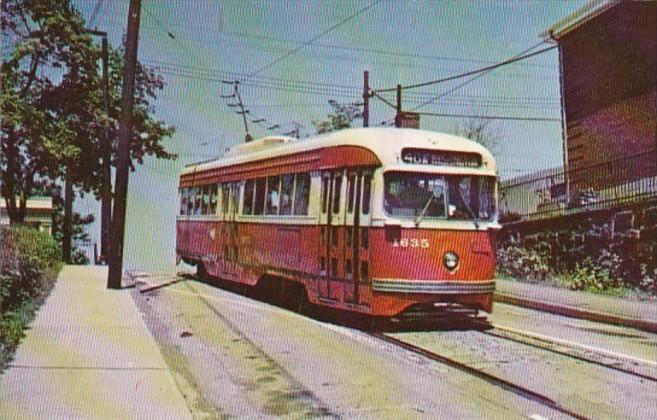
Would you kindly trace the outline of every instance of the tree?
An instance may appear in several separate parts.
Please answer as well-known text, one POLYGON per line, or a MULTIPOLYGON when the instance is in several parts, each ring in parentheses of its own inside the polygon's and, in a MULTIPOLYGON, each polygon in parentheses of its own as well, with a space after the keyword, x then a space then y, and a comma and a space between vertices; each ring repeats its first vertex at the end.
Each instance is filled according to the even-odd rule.
POLYGON ((61 176, 67 163, 79 156, 81 151, 76 141, 77 129, 85 119, 78 111, 88 111, 83 105, 88 98, 85 93, 91 91, 93 82, 97 77, 96 61, 98 54, 87 35, 83 34, 83 21, 66 0, 27 1, 7 0, 2 3, 2 36, 14 49, 9 53, 3 50, 4 58, 1 69, 2 81, 2 145, 0 159, 2 186, 0 192, 5 199, 11 223, 20 223, 24 220, 26 200, 39 185, 56 179, 61 176))
POLYGON ((327 120, 319 121, 315 120, 312 122, 316 129, 317 134, 327 133, 329 132, 351 127, 354 119, 358 119, 363 117, 363 113, 358 104, 353 103, 341 104, 333 100, 329 100, 329 103, 333 109, 333 113, 329 114, 327 120))
MULTIPOLYGON (((20 223, 24 220, 26 199, 38 188, 61 191, 53 186, 65 179, 71 194, 65 202, 69 214, 73 214, 71 210, 74 188, 99 197, 104 180, 101 171, 102 144, 107 129, 111 138, 118 138, 123 68, 123 54, 121 49, 112 49, 109 58, 110 110, 106 113, 102 103, 103 94, 98 67, 100 52, 84 29, 84 21, 68 0, 8 0, 2 3, 2 39, 10 41, 11 51, 2 51, 7 58, 2 65, 2 148, 0 158, 1 194, 6 200, 11 223, 20 223)), ((145 156, 151 155, 157 158, 173 159, 177 156, 167 152, 162 144, 163 140, 173 135, 175 129, 154 118, 152 103, 164 86, 164 80, 151 69, 138 65, 136 80, 131 147, 131 170, 143 162, 145 156)), ((116 164, 117 148, 114 141, 112 163, 116 164)), ((70 227, 64 226, 63 231, 70 231, 70 227)))
POLYGON ((466 119, 455 125, 451 131, 456 135, 467 138, 480 144, 485 147, 495 156, 499 155, 501 147, 502 136, 497 132, 492 124, 492 120, 483 118, 474 117, 466 119))

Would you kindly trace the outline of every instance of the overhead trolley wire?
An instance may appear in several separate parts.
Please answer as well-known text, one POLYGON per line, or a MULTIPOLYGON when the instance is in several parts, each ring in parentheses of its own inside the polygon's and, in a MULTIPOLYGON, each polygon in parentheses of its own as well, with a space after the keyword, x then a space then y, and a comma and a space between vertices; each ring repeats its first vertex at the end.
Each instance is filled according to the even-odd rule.
MULTIPOLYGON (((490 71, 506 65, 538 55, 557 48, 557 44, 553 46, 550 46, 535 52, 525 54, 508 59, 498 63, 470 71, 447 77, 431 81, 408 85, 400 87, 403 90, 414 89, 454 80, 490 71)), ((377 89, 377 93, 390 92, 394 91, 398 88, 377 89)))
POLYGON ((323 36, 353 19, 371 8, 381 1, 379 0, 374 0, 374 1, 346 18, 345 18, 308 40, 269 63, 261 67, 250 74, 251 77, 256 75, 278 63, 297 52, 308 45, 312 44, 315 41, 323 36))

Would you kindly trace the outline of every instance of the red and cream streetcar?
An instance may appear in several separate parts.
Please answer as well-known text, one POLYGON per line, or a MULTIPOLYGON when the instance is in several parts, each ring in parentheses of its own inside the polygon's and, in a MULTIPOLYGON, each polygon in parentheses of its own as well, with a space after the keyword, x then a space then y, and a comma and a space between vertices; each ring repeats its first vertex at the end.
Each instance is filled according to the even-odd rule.
POLYGON ((177 257, 198 267, 199 273, 251 286, 271 282, 282 285, 283 292, 293 290, 304 292, 310 302, 336 309, 378 316, 390 316, 438 307, 455 306, 491 312, 495 262, 494 238, 499 228, 496 211, 496 166, 492 155, 478 143, 451 135, 412 129, 386 128, 365 128, 344 130, 304 140, 285 137, 268 137, 232 147, 223 158, 186 167, 180 178, 180 208, 177 224, 177 257))

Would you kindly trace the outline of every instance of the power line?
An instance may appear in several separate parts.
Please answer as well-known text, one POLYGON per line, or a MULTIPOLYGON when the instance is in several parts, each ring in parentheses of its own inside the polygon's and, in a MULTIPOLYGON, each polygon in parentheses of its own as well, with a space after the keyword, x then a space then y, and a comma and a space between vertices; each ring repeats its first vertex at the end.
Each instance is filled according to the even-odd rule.
POLYGON ((524 121, 547 122, 561 122, 560 118, 532 117, 518 117, 500 116, 478 115, 454 114, 442 113, 422 112, 417 113, 421 115, 438 117, 461 118, 473 118, 491 120, 505 120, 524 121))
POLYGON ((288 57, 294 54, 298 51, 330 32, 355 18, 357 16, 363 13, 377 4, 381 0, 374 0, 370 4, 344 19, 333 25, 327 29, 321 32, 309 40, 304 42, 300 45, 266 65, 251 73, 250 75, 251 77, 256 75, 268 68, 278 63, 288 57))
MULTIPOLYGON (((419 88, 462 78, 480 73, 487 72, 500 67, 522 60, 538 55, 558 47, 554 45, 535 52, 522 55, 488 66, 467 72, 443 78, 431 81, 414 84, 410 85, 402 86, 403 90, 419 88)), ((397 88, 388 88, 384 89, 377 89, 378 93, 395 91, 397 88)))

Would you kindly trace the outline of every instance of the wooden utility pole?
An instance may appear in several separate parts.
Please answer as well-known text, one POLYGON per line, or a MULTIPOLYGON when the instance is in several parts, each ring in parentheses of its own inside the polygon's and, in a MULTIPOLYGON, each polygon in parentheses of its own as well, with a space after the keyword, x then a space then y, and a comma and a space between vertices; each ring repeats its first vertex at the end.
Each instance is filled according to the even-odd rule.
POLYGON ((101 205, 101 252, 106 263, 109 257, 111 216, 112 207, 111 162, 112 149, 109 126, 109 81, 108 58, 108 43, 106 33, 102 39, 103 74, 104 106, 107 117, 102 148, 102 175, 103 179, 101 195, 102 204, 101 205))
POLYGON ((402 98, 401 93, 402 95, 402 89, 401 84, 398 84, 397 87, 396 91, 397 95, 396 109, 395 126, 397 127, 401 127, 402 123, 402 98))
POLYGON ((141 0, 130 0, 128 16, 128 24, 126 41, 125 64, 122 89, 121 118, 119 134, 119 144, 115 188, 115 200, 112 219, 109 270, 107 287, 111 289, 117 289, 121 288, 126 207, 130 156, 130 145, 132 126, 131 118, 134 99, 134 90, 140 18, 141 0))
POLYGON ((370 95, 369 90, 369 71, 365 70, 364 73, 364 77, 363 100, 363 127, 369 127, 369 99, 370 95))

